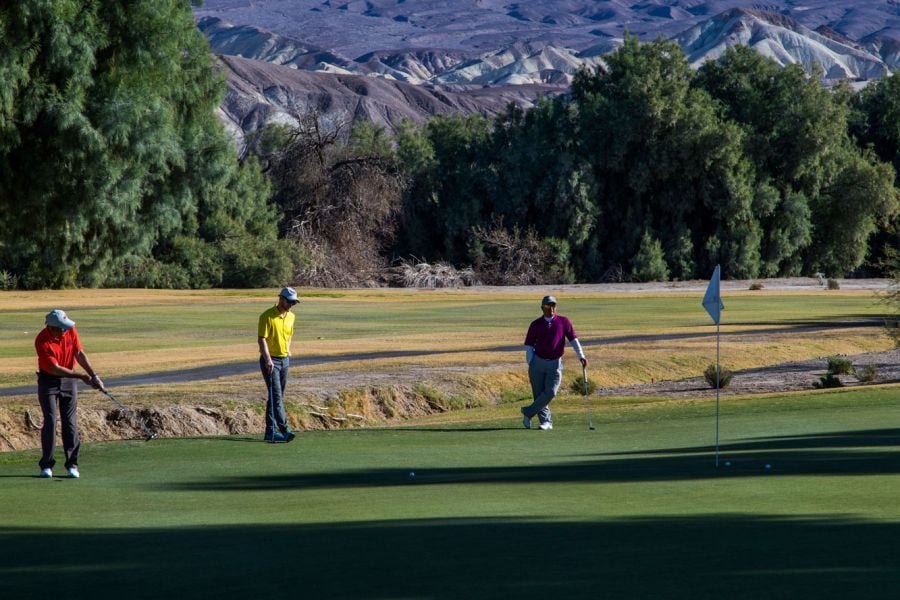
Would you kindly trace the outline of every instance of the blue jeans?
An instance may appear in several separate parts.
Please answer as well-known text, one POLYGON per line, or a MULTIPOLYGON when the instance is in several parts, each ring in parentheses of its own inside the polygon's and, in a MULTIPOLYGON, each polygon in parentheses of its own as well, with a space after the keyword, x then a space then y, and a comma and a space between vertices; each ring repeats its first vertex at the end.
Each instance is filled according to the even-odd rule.
POLYGON ((550 360, 543 359, 535 355, 529 365, 529 377, 532 388, 534 400, 532 404, 522 410, 523 414, 529 418, 538 415, 540 423, 552 423, 552 415, 548 406, 558 392, 562 379, 563 363, 562 358, 550 360))
POLYGON ((289 357, 272 357, 274 368, 271 375, 267 370, 264 358, 260 356, 260 367, 268 390, 265 429, 265 436, 270 437, 276 432, 286 433, 289 429, 283 399, 284 391, 287 384, 290 361, 289 357))

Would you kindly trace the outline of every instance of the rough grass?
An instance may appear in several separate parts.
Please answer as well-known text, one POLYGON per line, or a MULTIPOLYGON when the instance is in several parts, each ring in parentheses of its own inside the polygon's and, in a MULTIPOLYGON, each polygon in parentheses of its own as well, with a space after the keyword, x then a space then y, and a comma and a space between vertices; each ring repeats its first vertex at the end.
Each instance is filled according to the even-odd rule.
MULTIPOLYGON (((83 340, 98 370, 109 378, 213 365, 252 362, 256 357, 255 322, 276 292, 246 291, 68 290, 54 293, 51 299, 39 292, 11 292, 0 294, 0 387, 24 386, 33 383, 33 340, 49 308, 64 307, 78 323, 83 340)), ((363 371, 407 366, 483 366, 497 363, 519 365, 522 361, 521 344, 527 324, 538 315, 534 293, 519 291, 473 291, 357 290, 338 293, 321 290, 302 290, 294 348, 297 357, 347 357, 341 368, 363 371), (394 356, 361 360, 362 355, 393 351, 394 356)), ((701 294, 678 293, 618 295, 574 292, 562 300, 561 311, 572 318, 593 362, 617 378, 597 381, 602 385, 631 383, 660 376, 674 368, 678 376, 696 375, 698 365, 706 364, 715 342, 712 328, 699 304, 701 294), (696 335, 700 338, 658 343, 648 337, 661 334, 696 335), (631 343, 622 339, 628 336, 645 336, 631 343)), ((739 368, 827 354, 886 349, 891 342, 868 331, 813 333, 795 330, 802 325, 826 324, 850 318, 877 318, 884 310, 872 293, 842 291, 817 294, 769 291, 728 294, 723 332, 746 332, 768 338, 763 342, 743 343, 738 337, 722 351, 734 354, 727 363, 739 368)))

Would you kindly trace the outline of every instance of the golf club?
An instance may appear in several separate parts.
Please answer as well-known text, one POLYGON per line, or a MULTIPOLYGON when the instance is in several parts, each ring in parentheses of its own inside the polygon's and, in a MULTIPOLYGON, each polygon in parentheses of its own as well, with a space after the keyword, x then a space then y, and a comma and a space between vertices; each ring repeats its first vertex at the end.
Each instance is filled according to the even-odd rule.
POLYGON ((590 401, 590 397, 588 393, 588 387, 586 375, 586 366, 582 364, 582 371, 583 387, 585 398, 587 404, 589 419, 589 430, 593 431, 595 428, 592 422, 592 414, 590 401))
POLYGON ((105 395, 124 411, 132 420, 134 422, 138 423, 143 430, 146 436, 146 442, 156 437, 158 435, 151 430, 143 420, 135 415, 135 413, 125 405, 118 400, 109 392, 105 389, 98 390, 105 395))

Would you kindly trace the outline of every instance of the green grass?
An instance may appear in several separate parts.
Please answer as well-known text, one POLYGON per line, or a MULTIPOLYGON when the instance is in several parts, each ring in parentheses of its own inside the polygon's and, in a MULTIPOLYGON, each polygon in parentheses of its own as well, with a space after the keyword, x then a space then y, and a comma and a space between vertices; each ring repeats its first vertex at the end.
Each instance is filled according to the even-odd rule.
POLYGON ((714 404, 606 399, 594 405, 595 432, 588 431, 582 400, 560 402, 553 432, 523 431, 515 406, 484 408, 432 417, 405 428, 302 433, 293 444, 272 446, 249 437, 96 443, 82 448, 82 480, 37 479, 37 451, 0 454, 0 598, 45 597, 54 590, 69 598, 131 597, 500 598, 894 598, 900 586, 900 562, 896 541, 900 535, 900 430, 896 426, 898 386, 725 401, 721 407, 721 467, 714 467, 714 404))

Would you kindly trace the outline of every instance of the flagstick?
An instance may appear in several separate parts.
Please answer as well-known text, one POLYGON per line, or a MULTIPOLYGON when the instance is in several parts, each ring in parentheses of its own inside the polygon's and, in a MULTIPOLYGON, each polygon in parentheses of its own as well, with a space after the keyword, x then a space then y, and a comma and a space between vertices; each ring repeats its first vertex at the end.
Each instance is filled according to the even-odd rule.
POLYGON ((720 346, 719 323, 716 323, 717 327, 717 349, 716 372, 716 429, 715 452, 715 465, 717 469, 719 466, 719 401, 720 379, 719 352, 720 346))

